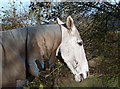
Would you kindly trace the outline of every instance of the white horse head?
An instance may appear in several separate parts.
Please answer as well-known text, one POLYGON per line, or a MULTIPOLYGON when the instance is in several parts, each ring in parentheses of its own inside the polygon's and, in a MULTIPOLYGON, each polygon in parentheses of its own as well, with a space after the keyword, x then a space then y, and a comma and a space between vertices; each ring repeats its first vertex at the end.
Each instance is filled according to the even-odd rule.
POLYGON ((88 64, 85 53, 83 46, 83 42, 77 29, 74 24, 74 22, 71 16, 70 15, 67 19, 66 24, 64 24, 58 17, 57 19, 58 23, 61 27, 62 33, 62 41, 56 53, 56 55, 58 54, 58 50, 59 50, 64 61, 67 65, 68 67, 74 75, 75 80, 78 81, 82 81, 82 80, 87 78, 89 69, 88 66, 88 64))

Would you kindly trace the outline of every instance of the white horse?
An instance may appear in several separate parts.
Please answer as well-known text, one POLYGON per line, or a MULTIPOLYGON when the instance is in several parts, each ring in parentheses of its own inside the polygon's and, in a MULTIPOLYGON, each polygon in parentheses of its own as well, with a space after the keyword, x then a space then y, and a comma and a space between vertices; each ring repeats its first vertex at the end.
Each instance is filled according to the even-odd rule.
POLYGON ((65 25, 58 17, 57 19, 58 23, 61 27, 62 33, 62 41, 58 49, 57 50, 56 55, 58 55, 58 51, 62 52, 61 53, 61 55, 64 61, 67 65, 71 71, 74 75, 74 77, 76 81, 80 81, 87 78, 89 70, 88 65, 88 64, 85 53, 83 45, 83 42, 81 38, 79 33, 74 24, 74 22, 71 16, 70 15, 67 19, 67 21, 65 25))
POLYGON ((56 58, 55 58, 58 54, 58 52, 60 52, 62 57, 69 68, 74 75, 74 77, 76 81, 80 81, 87 78, 89 70, 88 65, 88 64, 83 46, 83 42, 80 36, 78 31, 75 26, 72 18, 69 16, 65 24, 58 18, 57 17, 58 24, 52 25, 45 25, 31 26, 23 28, 16 29, 4 31, 0 31, 0 33, 2 36, 0 35, 0 56, 3 58, 0 58, 1 64, 3 65, 0 65, 0 70, 2 70, 2 74, 1 72, 0 75, 2 78, 0 76, 0 80, 1 82, 2 80, 2 85, 0 81, 0 84, 4 87, 9 86, 11 87, 13 83, 14 88, 18 82, 17 86, 21 86, 20 81, 27 79, 27 73, 30 73, 31 75, 39 77, 40 72, 40 68, 38 66, 42 64, 42 66, 43 68, 53 64, 55 63, 56 58), (35 62, 39 62, 39 65, 35 62))

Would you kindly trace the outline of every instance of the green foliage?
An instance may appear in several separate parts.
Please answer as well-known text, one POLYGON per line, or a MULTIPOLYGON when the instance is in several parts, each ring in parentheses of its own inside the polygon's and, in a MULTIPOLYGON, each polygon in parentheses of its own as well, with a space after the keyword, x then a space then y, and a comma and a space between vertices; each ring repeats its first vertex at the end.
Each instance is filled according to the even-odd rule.
POLYGON ((102 81, 106 88, 107 87, 113 87, 120 88, 119 83, 119 77, 117 76, 104 76, 106 77, 102 77, 102 81))
POLYGON ((32 89, 36 88, 43 89, 44 85, 43 87, 43 83, 38 79, 40 78, 35 78, 32 82, 28 82, 24 87, 24 89, 32 89))

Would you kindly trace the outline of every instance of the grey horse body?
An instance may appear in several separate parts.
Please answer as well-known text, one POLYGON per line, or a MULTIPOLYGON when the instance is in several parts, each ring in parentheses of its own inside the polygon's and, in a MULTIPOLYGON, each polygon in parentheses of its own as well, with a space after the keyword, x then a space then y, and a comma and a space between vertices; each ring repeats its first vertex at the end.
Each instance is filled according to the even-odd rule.
POLYGON ((59 46, 62 39, 62 35, 61 30, 59 25, 41 25, 39 26, 27 27, 19 29, 10 30, 6 31, 1 31, 0 34, 0 50, 2 50, 0 56, 2 56, 2 60, 1 58, 0 61, 2 61, 2 66, 0 66, 2 70, 2 77, 0 80, 1 82, 2 80, 2 86, 6 86, 9 87, 8 84, 14 82, 14 83, 18 80, 22 80, 26 79, 26 70, 28 70, 26 67, 26 62, 28 62, 30 73, 35 76, 38 76, 38 73, 34 73, 36 72, 36 70, 33 62, 33 65, 29 65, 32 61, 35 62, 36 60, 40 62, 42 64, 49 61, 49 65, 50 64, 54 63, 55 59, 56 49, 57 51, 58 46, 59 46))

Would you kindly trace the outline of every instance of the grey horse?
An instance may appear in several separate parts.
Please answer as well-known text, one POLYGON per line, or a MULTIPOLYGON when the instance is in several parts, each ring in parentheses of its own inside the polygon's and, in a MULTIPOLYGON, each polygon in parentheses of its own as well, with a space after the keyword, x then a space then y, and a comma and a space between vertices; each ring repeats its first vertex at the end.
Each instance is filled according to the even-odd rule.
POLYGON ((25 80, 27 78, 27 74, 25 73, 29 72, 32 75, 38 77, 40 72, 40 70, 36 61, 40 63, 42 65, 43 63, 45 68, 46 68, 55 63, 56 57, 58 54, 59 51, 64 61, 70 69, 73 74, 76 81, 80 81, 87 78, 88 73, 89 69, 88 70, 88 65, 83 46, 83 42, 80 36, 78 31, 75 26, 73 20, 71 16, 70 15, 67 19, 67 22, 64 24, 58 17, 58 24, 50 25, 45 25, 31 26, 23 28, 16 29, 4 31, 0 31, 0 56, 2 57, 0 60, 0 61, 2 65, 0 67, 0 71, 2 71, 2 73, 0 73, 0 82, 2 87, 11 87, 16 86, 17 81, 21 80, 25 80))

